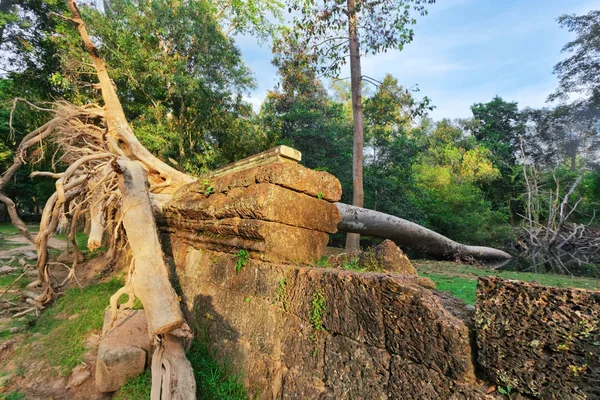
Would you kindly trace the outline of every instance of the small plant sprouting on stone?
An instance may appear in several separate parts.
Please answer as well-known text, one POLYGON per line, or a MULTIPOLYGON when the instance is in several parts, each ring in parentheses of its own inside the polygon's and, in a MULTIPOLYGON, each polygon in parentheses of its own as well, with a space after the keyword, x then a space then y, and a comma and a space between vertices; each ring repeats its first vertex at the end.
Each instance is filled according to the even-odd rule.
POLYGON ((323 268, 329 268, 331 267, 328 257, 324 256, 317 261, 316 265, 323 268))
MULTIPOLYGON (((313 332, 310 338, 317 344, 319 332, 323 331, 323 319, 325 311, 325 298, 322 289, 318 289, 313 295, 313 296, 310 314, 310 321, 313 328, 313 332)), ((316 346, 314 355, 316 355, 316 346)))
POLYGON ((498 392, 507 396, 509 398, 507 399, 512 399, 512 390, 510 386, 506 386, 506 388, 504 388, 500 386, 498 386, 498 392))
POLYGON ((237 258, 236 269, 236 273, 239 273, 243 267, 247 264, 249 259, 249 255, 248 251, 244 249, 241 249, 233 256, 237 258))
POLYGON ((343 263, 342 267, 345 269, 350 270, 361 271, 362 269, 360 265, 360 261, 359 257, 352 257, 352 258, 343 263))
POLYGON ((320 190, 317 195, 317 199, 321 200, 323 198, 323 194, 320 190))
POLYGON ((278 283, 278 286, 276 290, 276 299, 275 297, 276 302, 280 303, 284 311, 287 311, 287 297, 286 290, 287 282, 287 278, 283 277, 278 283))
POLYGON ((250 299, 251 301, 250 297, 246 297, 244 300, 245 303, 250 303, 250 299))
POLYGON ((213 192, 214 186, 208 186, 205 191, 205 195, 207 196, 211 194, 213 192))

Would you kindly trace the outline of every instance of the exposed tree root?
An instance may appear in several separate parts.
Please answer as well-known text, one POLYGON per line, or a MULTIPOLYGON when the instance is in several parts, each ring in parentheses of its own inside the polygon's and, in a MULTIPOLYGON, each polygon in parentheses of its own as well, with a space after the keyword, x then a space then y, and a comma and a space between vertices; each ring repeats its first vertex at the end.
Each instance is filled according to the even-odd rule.
POLYGON ((26 292, 26 301, 31 306, 17 314, 37 313, 53 298, 56 289, 62 287, 71 279, 77 279, 75 274, 79 256, 75 236, 79 220, 84 217, 92 223, 87 247, 92 251, 99 248, 105 235, 109 244, 109 254, 115 258, 118 246, 129 246, 133 259, 126 286, 118 291, 111 299, 111 310, 116 311, 119 297, 124 293, 130 297, 125 307, 132 307, 137 296, 146 310, 150 334, 154 336, 161 357, 156 357, 153 385, 161 390, 153 390, 153 398, 172 399, 194 399, 196 389, 192 370, 183 350, 182 340, 191 337, 191 331, 185 321, 176 294, 171 285, 153 217, 149 193, 172 193, 181 184, 191 182, 194 178, 178 171, 155 157, 139 143, 127 121, 104 62, 89 36, 74 0, 66 0, 72 15, 68 19, 75 23, 95 66, 104 102, 103 106, 92 104, 80 107, 63 102, 56 103, 53 108, 41 108, 22 100, 16 100, 15 105, 22 103, 51 115, 50 121, 27 135, 16 150, 13 165, 0 177, 0 201, 6 204, 12 222, 27 239, 35 244, 38 253, 37 264, 37 279, 28 286, 39 290, 26 292), (69 165, 64 172, 35 172, 31 176, 46 176, 56 179, 55 192, 47 201, 42 214, 39 233, 34 241, 19 217, 14 202, 3 193, 3 189, 18 170, 27 162, 34 162, 32 148, 42 149, 50 140, 56 146, 60 157, 52 162, 69 165), (48 239, 66 219, 68 223, 68 238, 73 244, 75 255, 72 265, 59 264, 70 271, 61 282, 52 282, 50 268, 57 263, 48 263, 48 239))

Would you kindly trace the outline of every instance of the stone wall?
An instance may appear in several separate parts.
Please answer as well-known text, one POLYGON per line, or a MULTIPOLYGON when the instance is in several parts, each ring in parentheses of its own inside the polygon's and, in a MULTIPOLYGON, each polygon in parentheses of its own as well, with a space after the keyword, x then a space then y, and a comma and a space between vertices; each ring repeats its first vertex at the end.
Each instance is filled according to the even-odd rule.
POLYGON ((479 278, 475 324, 458 300, 433 292, 431 281, 415 276, 412 267, 399 270, 409 275, 348 272, 340 269, 307 267, 320 259, 340 217, 334 203, 341 198, 341 185, 328 173, 309 170, 297 164, 300 154, 283 146, 207 176, 181 188, 157 217, 165 250, 173 256, 175 286, 179 288, 187 318, 199 334, 206 335, 218 359, 228 362, 242 375, 251 395, 264 399, 416 399, 486 398, 485 389, 494 385, 541 398, 600 399, 600 293, 547 287, 495 278, 479 278), (487 387, 475 379, 475 369, 491 382, 487 387))
POLYGON ((476 325, 479 363, 493 381, 504 387, 510 386, 513 391, 530 394, 542 399, 600 399, 600 293, 584 290, 556 288, 491 277, 481 277, 478 284, 477 298, 476 325))
POLYGON ((199 330, 206 332, 219 358, 228 359, 237 372, 241 372, 250 393, 264 399, 392 399, 425 398, 430 399, 475 398, 479 395, 471 384, 475 382, 467 327, 462 322, 443 308, 433 293, 417 284, 418 279, 398 275, 354 272, 268 263, 252 260, 236 273, 236 259, 228 254, 176 244, 174 258, 183 300, 189 318, 199 330))
POLYGON ((330 234, 335 232, 340 217, 334 202, 339 200, 342 191, 339 182, 329 174, 310 170, 288 160, 265 164, 263 153, 260 165, 244 168, 240 162, 232 172, 212 174, 180 189, 158 218, 164 246, 173 257, 175 286, 179 287, 187 317, 199 334, 206 333, 219 359, 227 360, 243 377, 251 395, 264 399, 333 399, 478 398, 482 396, 475 388, 468 329, 463 322, 444 309, 433 291, 420 286, 424 279, 405 275, 348 272, 338 269, 323 269, 304 266, 321 258, 330 234))

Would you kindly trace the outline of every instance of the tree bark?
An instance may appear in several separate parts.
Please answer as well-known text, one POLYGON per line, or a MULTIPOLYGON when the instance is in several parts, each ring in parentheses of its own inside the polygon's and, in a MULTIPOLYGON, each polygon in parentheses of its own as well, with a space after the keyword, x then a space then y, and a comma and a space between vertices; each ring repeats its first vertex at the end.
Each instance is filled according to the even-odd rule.
POLYGON ((339 231, 375 236, 392 240, 398 244, 403 245, 437 259, 445 260, 468 259, 474 259, 486 262, 497 263, 507 262, 511 258, 510 254, 500 250, 487 247, 463 245, 433 231, 412 222, 393 216, 379 212, 340 203, 336 203, 342 217, 338 227, 339 231))
MULTIPOLYGON (((359 207, 363 207, 364 203, 363 174, 363 120, 362 87, 361 83, 362 78, 359 41, 358 34, 358 14, 356 10, 356 0, 347 0, 349 39, 349 50, 351 78, 352 103, 354 127, 353 162, 353 205, 359 207)), ((355 233, 348 233, 346 239, 346 250, 353 251, 360 249, 360 235, 355 233)))
POLYGON ((150 334, 156 338, 156 348, 152 365, 153 382, 152 399, 173 400, 195 399, 196 387, 192 368, 185 355, 181 338, 191 337, 191 332, 184 319, 177 296, 169 280, 168 272, 158 235, 151 203, 147 189, 147 181, 146 172, 140 162, 120 159, 113 166, 120 175, 119 187, 123 200, 123 224, 133 256, 134 266, 130 288, 126 288, 131 300, 134 296, 140 299, 146 312, 150 334))

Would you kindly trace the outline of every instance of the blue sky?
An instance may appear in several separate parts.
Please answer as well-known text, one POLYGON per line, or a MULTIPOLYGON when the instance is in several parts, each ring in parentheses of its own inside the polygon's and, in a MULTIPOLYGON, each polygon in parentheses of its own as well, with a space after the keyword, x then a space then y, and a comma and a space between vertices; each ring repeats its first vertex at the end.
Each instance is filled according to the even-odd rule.
MULTIPOLYGON (((437 0, 436 4, 429 7, 429 15, 420 18, 415 28, 415 40, 402 51, 395 51, 366 58, 362 61, 363 74, 379 79, 391 72, 406 88, 418 84, 421 95, 430 96, 436 108, 430 115, 435 119, 469 117, 471 104, 478 102, 487 102, 497 94, 508 101, 517 101, 520 107, 543 107, 547 96, 557 87, 557 79, 552 73, 554 64, 564 58, 560 48, 573 38, 572 34, 558 26, 556 19, 560 14, 584 14, 591 10, 600 8, 600 0, 437 0)), ((241 49, 245 60, 254 72, 259 87, 249 97, 256 108, 265 97, 267 90, 272 89, 276 81, 276 71, 271 65, 271 50, 269 45, 259 46, 252 37, 236 37, 236 43, 241 49)))

